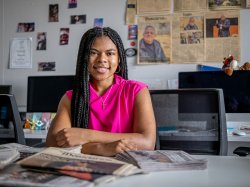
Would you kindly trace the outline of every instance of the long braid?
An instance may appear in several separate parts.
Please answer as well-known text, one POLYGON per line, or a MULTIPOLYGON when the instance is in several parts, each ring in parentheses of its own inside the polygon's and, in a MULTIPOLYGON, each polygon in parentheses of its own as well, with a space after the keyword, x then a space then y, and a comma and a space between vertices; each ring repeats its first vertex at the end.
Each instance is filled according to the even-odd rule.
POLYGON ((102 28, 96 27, 89 30, 83 35, 81 39, 78 53, 76 71, 72 97, 71 108, 71 119, 73 127, 81 127, 88 128, 89 114, 89 82, 88 63, 90 54, 90 50, 93 43, 96 38, 104 35, 109 37, 113 41, 116 46, 118 50, 120 63, 118 69, 119 70, 118 74, 125 79, 128 79, 127 68, 127 64, 125 52, 123 44, 121 39, 117 32, 108 27, 102 28))

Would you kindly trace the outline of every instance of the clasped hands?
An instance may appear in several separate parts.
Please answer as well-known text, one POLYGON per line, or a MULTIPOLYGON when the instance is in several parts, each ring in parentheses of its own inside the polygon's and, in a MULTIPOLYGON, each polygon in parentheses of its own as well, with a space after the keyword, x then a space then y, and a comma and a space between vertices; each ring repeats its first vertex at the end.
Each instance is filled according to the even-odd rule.
POLYGON ((113 156, 117 154, 122 152, 127 151, 137 150, 137 145, 127 139, 121 139, 114 141, 107 142, 103 142, 99 140, 98 141, 94 139, 91 140, 92 134, 93 136, 94 131, 90 129, 70 128, 66 128, 59 131, 56 136, 56 141, 58 146, 61 147, 71 147, 79 145, 82 145, 82 149, 81 152, 84 153, 96 154, 106 156, 113 156))

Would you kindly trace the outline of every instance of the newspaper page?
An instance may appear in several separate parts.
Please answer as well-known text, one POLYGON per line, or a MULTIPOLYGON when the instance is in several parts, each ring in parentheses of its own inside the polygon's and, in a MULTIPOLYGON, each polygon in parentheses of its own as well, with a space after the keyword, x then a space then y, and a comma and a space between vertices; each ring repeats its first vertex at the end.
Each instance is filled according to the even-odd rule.
POLYGON ((242 0, 235 0, 231 1, 225 0, 208 0, 208 8, 211 10, 223 10, 236 9, 240 9, 242 6, 242 0))
POLYGON ((204 36, 204 17, 203 13, 175 13, 174 15, 173 13, 172 28, 172 59, 171 63, 199 63, 204 61, 205 59, 204 58, 205 54, 204 53, 205 49, 204 36))
POLYGON ((171 0, 137 0, 137 14, 155 14, 170 13, 171 9, 171 0))
POLYGON ((25 167, 45 168, 57 170, 61 170, 96 173, 111 175, 125 176, 142 172, 136 167, 131 164, 128 164, 124 162, 119 161, 113 158, 98 156, 84 154, 72 153, 59 148, 50 147, 41 152, 37 153, 18 162, 17 163, 25 167))
POLYGON ((197 159, 192 156, 189 154, 183 151, 161 150, 156 150, 154 151, 130 151, 126 153, 122 153, 117 155, 117 159, 129 162, 137 165, 146 172, 162 171, 175 170, 195 170, 206 169, 207 167, 207 160, 205 159, 197 159))
POLYGON ((126 24, 129 25, 133 25, 135 24, 136 8, 136 0, 127 0, 126 16, 126 24))
POLYGON ((140 64, 155 64, 170 63, 171 59, 171 19, 170 15, 161 15, 157 16, 156 15, 152 16, 138 16, 137 20, 138 28, 138 49, 139 51, 137 57, 137 63, 140 64))
POLYGON ((250 8, 250 0, 246 0, 245 5, 246 3, 245 7, 247 8, 250 8))
POLYGON ((224 58, 229 56, 227 55, 232 55, 236 60, 240 60, 240 27, 239 22, 240 14, 239 10, 232 10, 228 11, 217 11, 209 12, 205 14, 205 50, 206 48, 205 55, 205 62, 222 62, 224 58))
POLYGON ((94 183, 86 180, 82 180, 74 177, 67 176, 57 175, 50 173, 44 173, 27 170, 23 168, 16 164, 14 164, 9 167, 1 171, 0 172, 0 186, 10 186, 35 187, 33 186, 40 187, 67 187, 71 186, 78 187, 94 187, 94 183))
POLYGON ((207 0, 175 0, 173 1, 174 3, 174 12, 193 11, 206 11, 208 7, 207 4, 207 0))

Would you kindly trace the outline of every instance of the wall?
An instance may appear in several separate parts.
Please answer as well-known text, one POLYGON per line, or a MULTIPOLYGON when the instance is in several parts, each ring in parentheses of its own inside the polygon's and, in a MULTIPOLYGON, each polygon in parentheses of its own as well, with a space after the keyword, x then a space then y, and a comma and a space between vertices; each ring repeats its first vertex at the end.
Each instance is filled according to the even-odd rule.
MULTIPOLYGON (((85 31, 93 26, 94 18, 104 17, 104 26, 110 26, 119 32, 126 48, 128 48, 130 41, 127 40, 127 27, 124 22, 125 14, 126 0, 78 0, 78 7, 75 9, 67 9, 67 0, 62 1, 58 0, 0 0, 0 8, 1 12, 0 23, 1 27, 0 32, 1 37, 0 40, 0 84, 13 84, 13 90, 19 107, 21 111, 26 111, 27 83, 27 77, 33 75, 67 75, 74 74, 79 42, 81 36, 85 31), (9 53, 9 47, 10 39, 16 37, 33 37, 33 69, 8 69, 9 53), (37 32, 47 32, 47 51, 36 51, 35 49, 37 32), (48 8, 49 4, 55 4, 59 3, 59 22, 48 23, 48 8), (29 33, 16 33, 17 25, 20 22, 36 22, 36 28, 35 32, 29 33), (42 62, 45 61, 56 61, 56 72, 37 72, 37 62, 42 62), (59 46, 59 29, 62 27, 70 27, 70 34, 69 45, 63 46, 59 46), (75 14, 87 14, 87 23, 78 25, 69 25, 69 16, 75 14)), ((196 64, 176 64, 154 65, 136 65, 136 57, 128 58, 129 79, 137 79, 146 82, 151 86, 155 83, 161 88, 167 88, 167 80, 172 79, 177 79, 179 71, 196 71, 196 64)), ((244 62, 250 59, 250 54, 247 50, 249 47, 249 35, 247 34, 250 28, 247 20, 250 16, 250 10, 241 10, 241 38, 242 46, 241 57, 244 62)), ((222 62, 211 64, 220 67, 222 62)))

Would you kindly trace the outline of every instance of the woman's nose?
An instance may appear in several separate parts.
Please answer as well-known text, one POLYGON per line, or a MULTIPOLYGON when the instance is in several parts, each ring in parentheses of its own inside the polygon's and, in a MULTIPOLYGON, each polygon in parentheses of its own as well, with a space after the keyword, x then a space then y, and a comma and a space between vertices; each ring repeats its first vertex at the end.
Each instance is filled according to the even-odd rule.
POLYGON ((101 62, 107 62, 107 55, 104 53, 100 53, 98 56, 98 61, 101 62))

